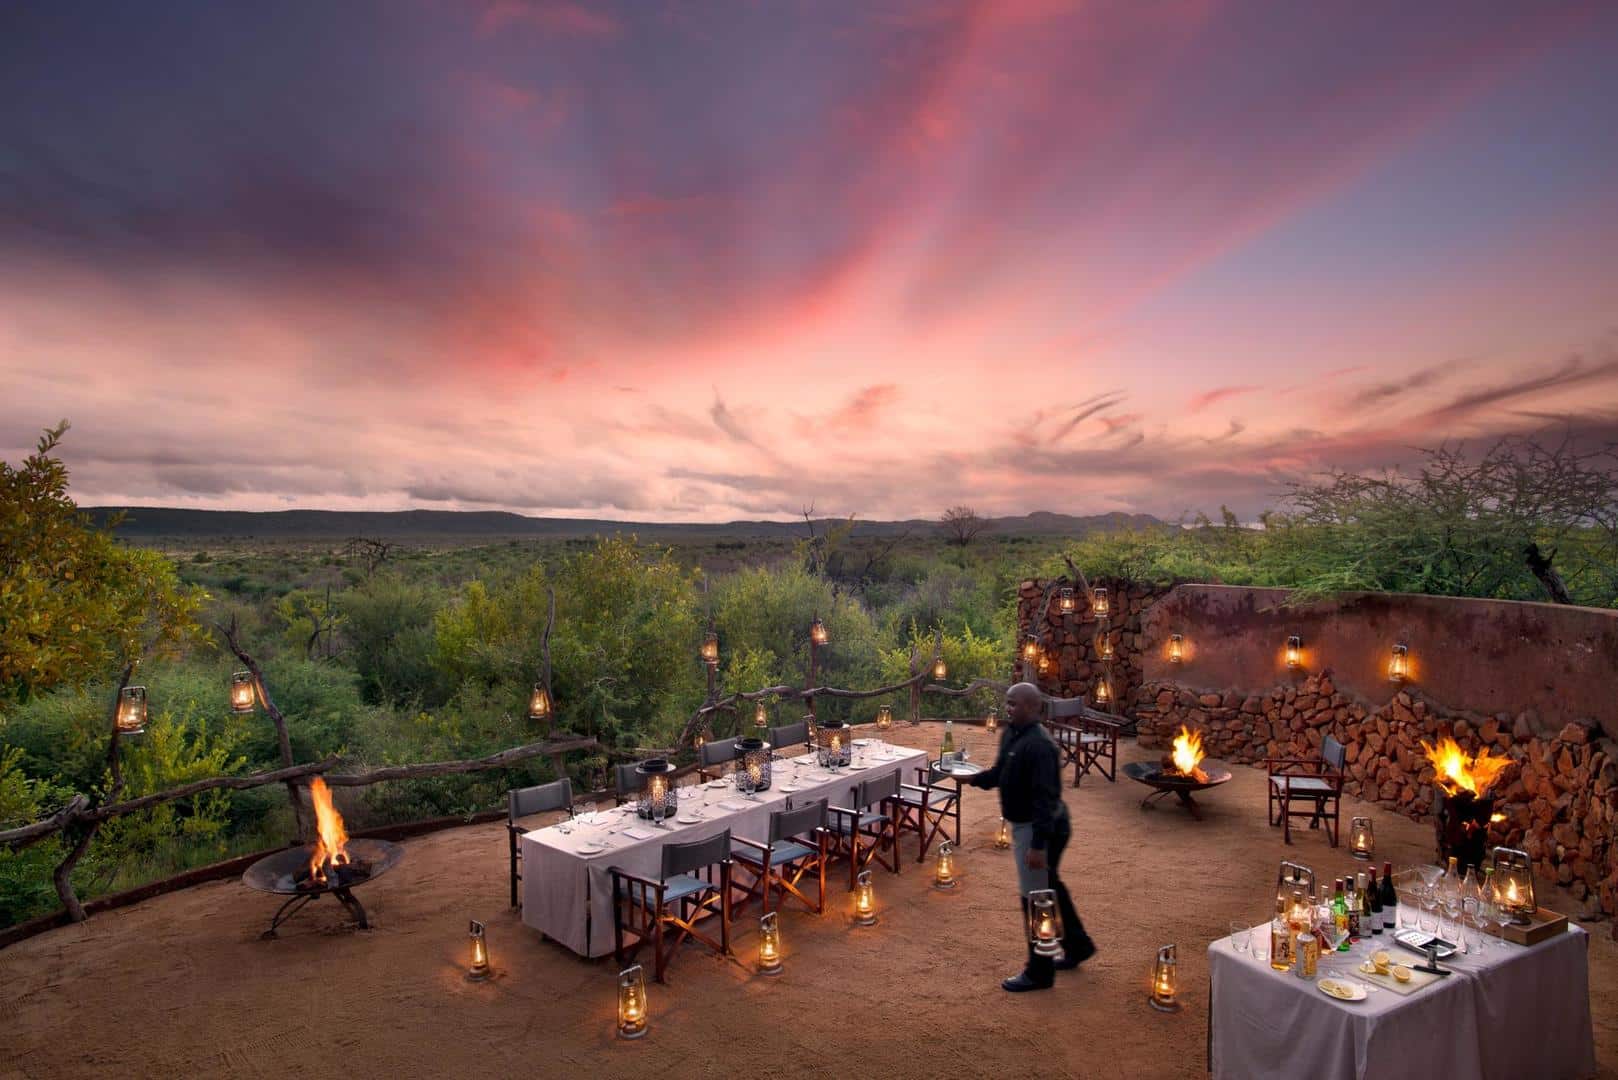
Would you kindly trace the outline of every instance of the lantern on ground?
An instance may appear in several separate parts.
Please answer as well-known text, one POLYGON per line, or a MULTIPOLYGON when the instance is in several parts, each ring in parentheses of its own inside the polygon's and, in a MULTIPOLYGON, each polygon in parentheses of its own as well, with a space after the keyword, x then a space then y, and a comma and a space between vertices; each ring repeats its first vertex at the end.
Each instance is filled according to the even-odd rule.
POLYGON ((932 668, 932 672, 934 680, 944 680, 947 676, 947 665, 941 654, 935 658, 932 668))
POLYGON ((1176 945, 1170 944, 1160 948, 1155 959, 1150 1000, 1151 1005, 1158 1010, 1170 1012, 1179 1011, 1180 1005, 1176 999, 1177 989, 1177 968, 1176 945))
POLYGON ((836 768, 849 765, 851 760, 851 731, 845 723, 838 719, 830 719, 820 724, 816 737, 818 763, 823 767, 836 768))
POLYGON ((553 709, 553 705, 548 689, 542 684, 535 684, 532 690, 528 707, 528 720, 537 721, 545 719, 551 716, 553 709))
POLYGON ((1095 701, 1099 704, 1103 705, 1111 703, 1112 698, 1110 687, 1104 676, 1097 680, 1095 687, 1095 701))
POLYGON ((986 733, 991 734, 996 734, 999 724, 998 712, 994 709, 990 709, 985 717, 984 726, 986 733))
POLYGON ((1407 680, 1410 674, 1408 647, 1404 642, 1393 645, 1388 669, 1388 676, 1391 682, 1401 683, 1407 680))
POLYGON ((677 797, 674 781, 675 766, 663 758, 652 758, 637 764, 635 771, 641 783, 636 800, 636 812, 639 817, 657 821, 674 816, 677 811, 677 797))
POLYGON ((760 920, 759 973, 771 975, 778 974, 783 970, 781 950, 781 939, 777 912, 772 911, 763 915, 760 920))
POLYGON ((121 691, 116 716, 116 729, 121 736, 136 736, 144 733, 147 716, 147 692, 145 686, 128 686, 121 691))
POLYGON ((878 920, 875 907, 874 886, 871 870, 860 871, 856 878, 853 921, 855 925, 866 926, 874 925, 878 920))
POLYGON ((1030 944, 1035 955, 1053 958, 1061 954, 1062 926, 1056 895, 1052 889, 1032 891, 1028 896, 1030 944))
POLYGON ((232 674, 231 679, 230 704, 233 712, 239 714, 251 713, 255 709, 256 699, 256 691, 254 677, 250 671, 240 671, 232 674))
POLYGON ((1010 848, 1012 844, 1011 828, 1008 821, 1002 817, 994 839, 994 847, 998 850, 1005 850, 1010 848))
POLYGON ((1114 657, 1114 648, 1109 634, 1102 633, 1097 636, 1095 643, 1095 650, 1098 658, 1104 661, 1111 661, 1114 657))
POLYGON ((812 621, 810 629, 810 641, 817 646, 822 646, 827 644, 829 640, 827 629, 819 618, 815 616, 812 621))
POLYGON ((945 840, 939 844, 936 860, 934 887, 941 890, 953 890, 957 884, 954 865, 954 846, 951 841, 945 840))
POLYGON ((1076 609, 1076 604, 1074 590, 1070 587, 1063 587, 1060 591, 1059 610, 1064 614, 1072 614, 1076 609))
POLYGON ((648 1009, 643 969, 640 965, 634 965, 621 971, 618 977, 618 1035, 627 1039, 639 1038, 646 1033, 648 1020, 648 1009))
POLYGON ((1092 593, 1092 609, 1097 618, 1107 618, 1110 613, 1110 602, 1108 591, 1105 587, 1096 587, 1092 593))
POLYGON ((880 731, 887 731, 892 728, 893 720, 893 715, 891 706, 885 704, 878 707, 875 719, 875 727, 880 731))
POLYGON ((709 630, 706 634, 700 649, 700 655, 702 660, 711 667, 716 667, 719 662, 719 640, 716 631, 709 630))
POLYGON ((1537 909, 1532 861, 1524 850, 1495 847, 1492 858, 1494 899, 1509 915, 1514 924, 1529 925, 1537 909))
POLYGON ((1170 663, 1179 664, 1183 662, 1184 656, 1184 639, 1182 634, 1174 633, 1169 636, 1168 644, 1167 657, 1170 663))
POLYGON ((1302 646, 1301 635, 1291 635, 1286 639, 1285 656, 1285 661, 1287 668, 1296 670, 1302 666, 1302 646))
POLYGON ((1349 840, 1350 852, 1353 857, 1360 860, 1370 860, 1374 858, 1374 833, 1370 817, 1353 817, 1351 823, 1349 840))
POLYGON ((473 919, 470 923, 470 965, 466 976, 469 981, 482 981, 488 979, 492 973, 489 961, 484 924, 473 919))

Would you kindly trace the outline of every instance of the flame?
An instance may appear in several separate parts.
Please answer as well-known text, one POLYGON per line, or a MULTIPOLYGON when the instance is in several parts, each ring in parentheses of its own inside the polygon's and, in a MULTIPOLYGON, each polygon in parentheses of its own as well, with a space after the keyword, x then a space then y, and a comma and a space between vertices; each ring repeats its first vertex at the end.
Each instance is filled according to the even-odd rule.
POLYGON ((1433 766, 1437 774, 1435 780, 1446 795, 1453 796, 1464 790, 1476 797, 1484 796, 1506 768, 1512 764, 1512 759, 1483 748, 1469 760, 1465 752, 1452 737, 1445 735, 1440 738, 1436 747, 1422 740, 1421 745, 1427 759, 1433 766))
POLYGON ((328 787, 321 777, 315 776, 309 785, 309 789, 317 820, 318 838, 310 862, 311 879, 316 882, 325 882, 327 878, 327 866, 346 865, 349 861, 346 846, 348 837, 341 816, 336 810, 328 787))
POLYGON ((1206 774, 1197 766, 1204 756, 1201 731, 1192 731, 1183 725, 1173 741, 1172 759, 1175 770, 1183 775, 1193 777, 1200 781, 1206 780, 1206 774))

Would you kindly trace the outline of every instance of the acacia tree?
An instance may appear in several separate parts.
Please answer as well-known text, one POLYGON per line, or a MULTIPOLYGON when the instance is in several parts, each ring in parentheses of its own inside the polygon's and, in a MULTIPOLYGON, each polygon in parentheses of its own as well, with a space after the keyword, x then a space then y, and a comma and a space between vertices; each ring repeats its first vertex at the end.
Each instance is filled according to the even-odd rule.
POLYGON ((990 524, 989 520, 978 515, 974 509, 964 505, 957 505, 944 511, 940 521, 940 528, 945 534, 948 543, 965 548, 978 536, 989 528, 990 524))
POLYGON ((158 553, 120 546, 107 529, 96 529, 68 495, 68 470, 54 452, 69 426, 65 420, 41 435, 35 452, 16 467, 0 461, 0 702, 19 701, 57 685, 77 683, 138 662, 149 650, 168 648, 201 633, 195 616, 205 594, 182 586, 171 563, 158 553))

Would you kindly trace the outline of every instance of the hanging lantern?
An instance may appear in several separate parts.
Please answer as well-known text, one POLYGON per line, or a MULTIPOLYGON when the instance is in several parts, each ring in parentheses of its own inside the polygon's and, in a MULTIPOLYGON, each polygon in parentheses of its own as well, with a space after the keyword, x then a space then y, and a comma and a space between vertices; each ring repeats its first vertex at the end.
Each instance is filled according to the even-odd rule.
POLYGON ((878 919, 875 906, 874 887, 871 870, 860 871, 856 878, 853 921, 855 925, 864 926, 875 925, 878 919))
POLYGON ((875 727, 880 731, 887 731, 891 729, 893 724, 893 714, 891 706, 885 704, 878 707, 875 718, 875 727))
POLYGON ((1290 669, 1299 669, 1302 664, 1302 641, 1300 635, 1291 635, 1286 639, 1285 658, 1286 666, 1290 669))
POLYGON ((1056 895, 1053 890, 1045 889, 1031 892, 1028 897, 1030 925, 1030 940, 1033 952, 1038 956, 1055 957, 1061 954, 1062 926, 1056 895))
POLYGON ((955 847, 951 841, 945 840, 939 844, 936 860, 934 887, 941 890, 953 890, 957 884, 955 873, 953 852, 955 847))
POLYGON ((827 644, 829 640, 827 629, 819 618, 814 616, 810 629, 810 641, 817 646, 822 646, 827 644))
POLYGON ((999 721, 997 710, 990 709, 985 717, 984 724, 985 732, 989 734, 994 734, 998 731, 999 721))
POLYGON ((532 690, 528 708, 528 719, 532 721, 542 720, 551 716, 553 707, 549 691, 543 684, 536 684, 532 690))
POLYGON ((760 936, 758 970, 762 974, 772 975, 779 974, 783 969, 781 950, 781 940, 777 912, 764 913, 760 920, 760 936))
POLYGON ((1107 704, 1111 702, 1112 698, 1110 687, 1104 676, 1097 680, 1095 687, 1095 701, 1099 704, 1107 704))
POLYGON ((1393 645, 1388 671, 1390 682, 1401 683, 1407 680, 1410 672, 1408 650, 1408 646, 1403 642, 1393 645))
POLYGON ((1536 898, 1532 861, 1524 850, 1495 847, 1492 858, 1494 900, 1508 912, 1514 925, 1529 925, 1538 909, 1536 898))
POLYGON ((1052 666, 1052 662, 1048 654, 1042 652, 1039 657, 1036 667, 1040 675, 1048 675, 1052 666))
POLYGON ((664 758, 652 758, 637 764, 635 770, 641 784, 636 801, 636 812, 639 817, 656 821, 660 821, 675 816, 677 809, 677 793, 673 782, 675 767, 664 758))
POLYGON ((233 712, 239 714, 251 713, 255 709, 256 699, 255 679, 250 671, 240 671, 232 674, 231 679, 230 701, 233 712))
POLYGON ((699 730, 694 737, 693 744, 694 749, 700 752, 702 748, 708 740, 707 732, 704 730, 699 730))
POLYGON ((1168 659, 1170 663, 1179 664, 1183 662, 1184 656, 1184 639, 1182 634, 1174 633, 1169 636, 1168 647, 1168 659))
POLYGON ((1012 840, 1010 824, 1006 819, 1002 818, 996 833, 994 841, 994 847, 999 850, 1005 850, 1011 848, 1012 840))
POLYGON ((136 736, 144 733, 147 716, 147 692, 145 686, 128 686, 121 691, 116 717, 116 729, 121 736, 136 736))
POLYGON ((830 768, 844 767, 850 764, 852 748, 851 731, 845 723, 838 719, 829 719, 819 725, 816 737, 818 763, 823 767, 830 768))
POLYGON ((755 705, 754 720, 754 726, 760 729, 764 729, 768 727, 768 711, 763 701, 761 700, 755 705))
POLYGON ((465 978, 471 981, 481 981, 489 979, 492 973, 489 961, 484 924, 473 919, 470 923, 470 965, 465 978))
POLYGON ((1176 945, 1170 944, 1159 948, 1155 961, 1150 999, 1151 1005, 1158 1010, 1170 1012, 1179 1011, 1180 1006, 1176 999, 1177 987, 1177 970, 1176 945))
POLYGON ((703 661, 710 666, 717 666, 719 662, 719 641, 717 633, 710 629, 706 634, 700 649, 700 656, 703 661))
POLYGON ((1099 618, 1107 618, 1110 613, 1110 603, 1108 591, 1105 587, 1096 587, 1092 593, 1092 608, 1095 615, 1099 618))
POLYGON ((1370 817, 1354 817, 1351 822, 1350 837, 1350 852, 1353 857, 1360 860, 1370 860, 1374 858, 1374 833, 1370 817))
POLYGON ((1076 604, 1074 590, 1070 587, 1063 587, 1060 591, 1059 610, 1064 614, 1072 614, 1076 609, 1076 604))
POLYGON ((947 676, 947 665, 941 654, 935 659, 932 670, 932 673, 935 680, 944 680, 947 676))
POLYGON ((621 971, 618 977, 618 1035, 626 1039, 638 1038, 646 1034, 648 1019, 648 1009, 643 968, 639 965, 634 965, 621 971))
POLYGON ((1033 635, 1029 635, 1025 640, 1022 647, 1022 658, 1026 661, 1032 662, 1038 658, 1041 651, 1038 639, 1033 635))
POLYGON ((1109 634, 1102 633, 1097 636, 1095 643, 1095 650, 1099 659, 1106 661, 1114 660, 1114 648, 1109 634))

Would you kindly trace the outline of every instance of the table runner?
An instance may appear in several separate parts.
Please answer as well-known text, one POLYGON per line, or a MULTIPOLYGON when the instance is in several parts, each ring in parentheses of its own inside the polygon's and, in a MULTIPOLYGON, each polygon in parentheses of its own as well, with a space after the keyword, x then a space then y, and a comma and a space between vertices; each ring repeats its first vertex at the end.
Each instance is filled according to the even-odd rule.
MULTIPOLYGON (((603 828, 577 826, 564 835, 554 825, 522 835, 523 921, 583 956, 597 957, 613 951, 612 866, 655 880, 660 875, 662 843, 698 841, 730 828, 732 835, 767 841, 770 812, 826 798, 833 805, 851 806, 851 790, 863 781, 899 771, 902 783, 915 783, 915 769, 927 762, 927 752, 871 740, 863 751, 864 768, 845 768, 821 781, 809 781, 808 775, 825 771, 805 764, 803 785, 791 793, 780 789, 791 782, 793 757, 774 762, 771 789, 746 800, 726 781, 722 787, 692 786, 698 797, 678 801, 681 815, 698 805, 706 816, 695 824, 668 823, 664 829, 639 821, 636 826, 658 834, 649 840, 635 841, 619 832, 609 850, 585 856, 576 849, 581 842, 603 837, 603 828), (746 803, 742 810, 720 809, 719 803, 746 803), (879 756, 886 751, 896 755, 889 761, 879 756)), ((632 810, 627 818, 614 815, 609 820, 613 828, 634 820, 632 810)))
MULTIPOLYGON (((1586 931, 1572 924, 1566 933, 1534 946, 1478 949, 1440 964, 1456 972, 1405 998, 1383 989, 1352 1005, 1331 1000, 1308 981, 1273 971, 1250 951, 1237 954, 1227 937, 1210 944, 1209 1069, 1216 1078, 1296 1077, 1389 1080, 1399 1077, 1481 1077, 1487 1080, 1549 1080, 1588 1076, 1596 1069, 1589 1003, 1586 931)), ((1379 947, 1417 964, 1420 958, 1372 936, 1347 953, 1323 956, 1320 973, 1357 976, 1353 969, 1379 947)), ((1267 932, 1267 925, 1253 929, 1254 939, 1267 932)))

